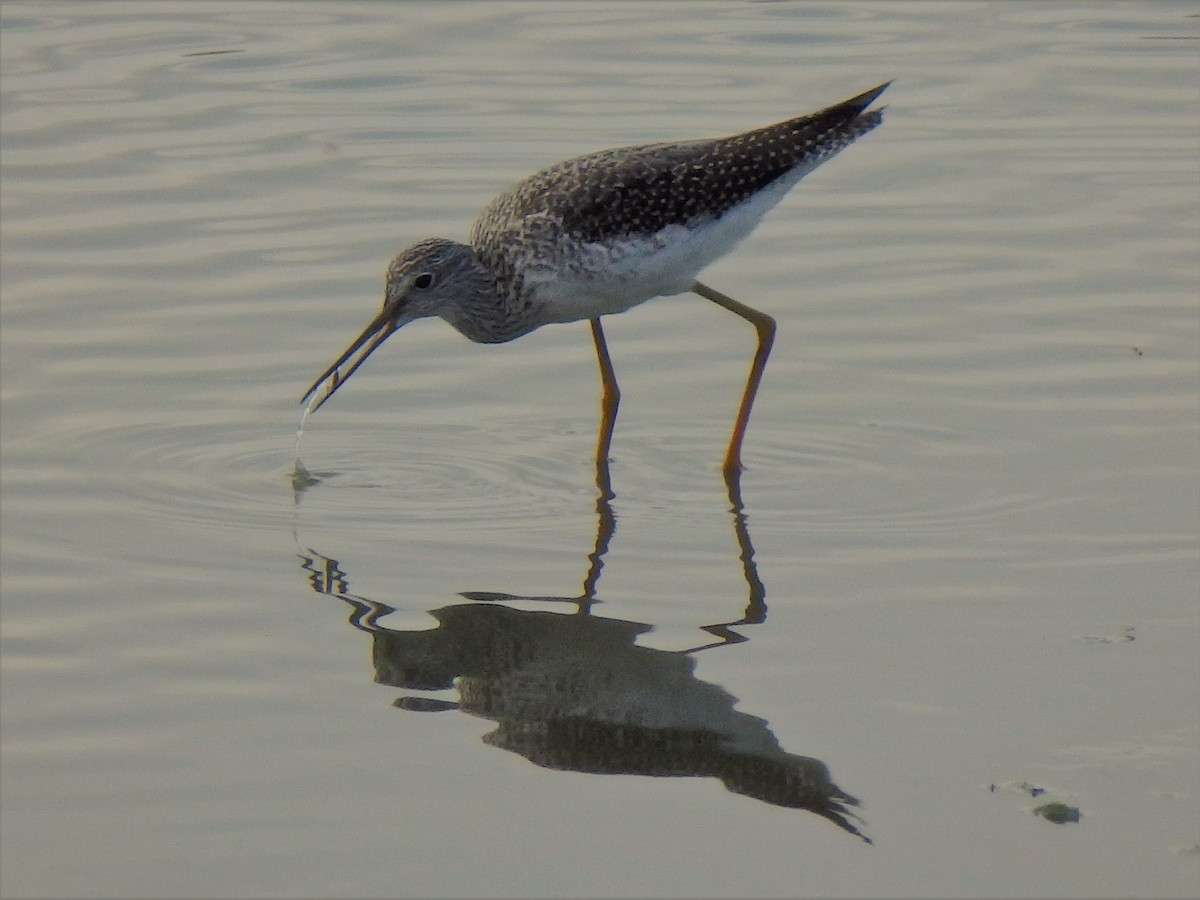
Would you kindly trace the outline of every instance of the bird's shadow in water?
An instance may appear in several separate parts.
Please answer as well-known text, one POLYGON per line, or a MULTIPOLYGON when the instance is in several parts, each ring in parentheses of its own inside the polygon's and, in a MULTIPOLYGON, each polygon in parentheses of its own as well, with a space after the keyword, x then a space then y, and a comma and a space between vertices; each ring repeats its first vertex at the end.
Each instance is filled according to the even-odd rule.
POLYGON ((738 700, 721 687, 696 678, 694 654, 749 640, 738 628, 763 624, 766 618, 765 588, 758 575, 737 473, 727 476, 728 497, 749 598, 740 619, 701 627, 716 639, 681 652, 637 645, 638 636, 654 628, 649 624, 595 615, 597 583, 616 527, 607 454, 597 456, 597 535, 579 596, 553 597, 474 591, 461 594, 467 600, 429 611, 438 624, 434 629, 396 630, 380 623, 394 608, 382 602, 351 593, 348 576, 337 560, 303 549, 299 555, 312 590, 342 600, 351 607, 350 624, 371 636, 375 682, 409 691, 458 690, 459 702, 406 694, 392 704, 406 711, 460 710, 498 723, 483 741, 548 768, 589 773, 717 777, 729 790, 778 806, 810 810, 869 843, 854 809, 860 801, 837 787, 822 761, 784 751, 765 720, 734 709, 738 700), (519 610, 507 603, 537 600, 569 604, 571 612, 519 610))

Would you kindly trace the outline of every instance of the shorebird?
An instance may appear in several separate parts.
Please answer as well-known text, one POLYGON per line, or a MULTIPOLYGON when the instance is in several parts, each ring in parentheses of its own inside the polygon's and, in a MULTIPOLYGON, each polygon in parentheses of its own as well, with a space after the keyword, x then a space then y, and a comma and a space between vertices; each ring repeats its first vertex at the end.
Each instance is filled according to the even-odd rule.
POLYGON ((750 412, 774 338, 775 319, 695 280, 703 269, 738 245, 803 177, 882 122, 882 109, 867 110, 890 82, 814 113, 727 137, 624 147, 597 152, 554 164, 513 185, 490 202, 475 221, 467 244, 439 238, 422 240, 397 255, 388 266, 382 310, 304 394, 305 415, 321 407, 389 336, 406 324, 421 317, 441 317, 473 342, 498 343, 514 340, 546 324, 589 320, 600 369, 602 388, 602 426, 596 454, 606 457, 620 394, 601 324, 601 316, 624 312, 652 298, 691 291, 744 318, 756 328, 758 343, 724 460, 726 475, 741 471, 741 448, 750 412))

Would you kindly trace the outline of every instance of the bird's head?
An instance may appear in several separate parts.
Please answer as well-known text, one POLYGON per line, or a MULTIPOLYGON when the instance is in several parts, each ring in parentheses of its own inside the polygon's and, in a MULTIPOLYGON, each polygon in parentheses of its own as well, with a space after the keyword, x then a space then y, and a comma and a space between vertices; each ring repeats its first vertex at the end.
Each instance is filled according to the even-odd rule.
POLYGON ((415 319, 438 316, 455 321, 458 301, 475 287, 479 277, 479 265, 469 246, 443 239, 428 239, 413 245, 396 256, 388 266, 382 309, 360 334, 308 389, 301 400, 311 413, 323 405, 392 333, 415 319))

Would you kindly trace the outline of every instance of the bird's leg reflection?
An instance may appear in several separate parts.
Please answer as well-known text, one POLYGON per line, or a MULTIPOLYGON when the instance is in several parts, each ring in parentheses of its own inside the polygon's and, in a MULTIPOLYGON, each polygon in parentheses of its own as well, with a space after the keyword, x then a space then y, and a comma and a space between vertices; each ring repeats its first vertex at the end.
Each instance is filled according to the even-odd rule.
POLYGON ((592 551, 588 555, 589 565, 584 577, 580 594, 574 597, 525 596, 499 592, 471 591, 461 593, 468 600, 498 602, 524 600, 569 602, 576 605, 578 614, 588 615, 596 599, 596 592, 604 561, 616 529, 616 518, 612 502, 616 498, 611 484, 610 463, 608 453, 620 395, 613 373, 599 320, 591 320, 600 367, 603 390, 595 466, 597 533, 592 551))
POLYGON ((748 640, 745 636, 733 630, 734 626, 763 624, 767 617, 766 587, 759 576, 748 526, 748 517, 742 500, 740 483, 741 469, 727 469, 724 473, 731 513, 734 521, 734 529, 748 592, 747 604, 741 618, 731 622, 701 626, 703 630, 718 638, 717 642, 701 645, 685 652, 693 653, 719 646, 738 643, 748 640))
MULTIPOLYGON (((720 646, 736 644, 749 640, 746 636, 734 630, 735 626, 763 624, 767 618, 766 589, 758 572, 740 485, 741 469, 725 469, 724 476, 739 554, 748 591, 748 599, 741 617, 733 621, 699 626, 719 639, 682 652, 694 653, 720 646)), ((596 600, 597 586, 604 563, 604 558, 616 529, 616 517, 612 505, 615 495, 612 489, 608 455, 598 452, 595 460, 597 495, 595 507, 597 515, 597 534, 593 549, 588 555, 589 567, 584 577, 581 594, 576 597, 554 597, 519 595, 507 593, 476 591, 464 592, 460 595, 470 600, 495 602, 514 601, 557 601, 575 603, 580 614, 588 614, 596 600)), ((615 407, 604 406, 598 447, 606 446, 606 431, 610 437, 615 407)), ((604 341, 601 335, 597 344, 603 364, 604 355, 599 349, 604 341)))

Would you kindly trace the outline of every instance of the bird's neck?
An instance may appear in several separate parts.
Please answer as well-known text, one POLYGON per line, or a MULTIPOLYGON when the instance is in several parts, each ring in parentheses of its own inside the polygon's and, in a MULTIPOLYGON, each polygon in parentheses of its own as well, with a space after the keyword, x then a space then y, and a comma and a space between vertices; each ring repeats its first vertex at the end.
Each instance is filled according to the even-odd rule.
POLYGON ((529 333, 541 324, 530 303, 522 295, 522 287, 518 278, 496 273, 473 255, 471 271, 454 301, 441 315, 444 319, 467 338, 478 343, 501 343, 510 341, 529 333))

